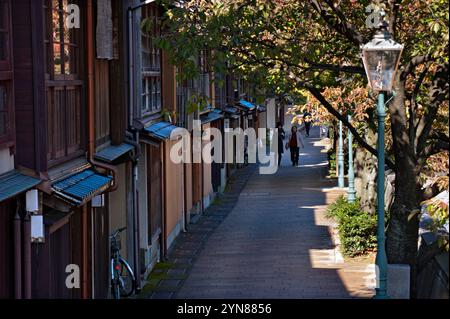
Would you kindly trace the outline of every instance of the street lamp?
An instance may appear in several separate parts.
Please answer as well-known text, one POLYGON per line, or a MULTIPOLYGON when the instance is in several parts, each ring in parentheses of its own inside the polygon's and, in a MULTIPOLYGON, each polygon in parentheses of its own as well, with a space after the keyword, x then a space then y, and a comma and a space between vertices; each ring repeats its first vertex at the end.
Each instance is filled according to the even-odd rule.
POLYGON ((377 192, 377 247, 376 263, 379 273, 379 285, 376 290, 376 298, 380 299, 388 297, 386 292, 387 276, 387 259, 385 247, 385 233, 384 212, 385 206, 384 202, 385 166, 384 141, 384 133, 386 112, 385 111, 385 94, 392 91, 393 84, 398 67, 401 55, 403 49, 403 45, 396 43, 392 38, 387 28, 388 24, 385 20, 385 13, 382 9, 380 12, 380 23, 372 40, 362 47, 362 56, 365 69, 369 84, 373 91, 378 92, 378 104, 377 108, 378 126, 378 139, 377 143, 378 157, 377 192))
MULTIPOLYGON (((356 193, 354 180, 355 178, 353 164, 354 166, 353 157, 353 141, 352 134, 350 130, 348 130, 348 184, 348 202, 353 203, 356 199, 356 193)), ((348 121, 350 124, 351 120, 351 111, 349 111, 347 117, 348 115, 348 121)))
POLYGON ((339 130, 338 151, 338 187, 340 188, 344 188, 344 163, 343 134, 343 130, 342 121, 339 121, 339 130))

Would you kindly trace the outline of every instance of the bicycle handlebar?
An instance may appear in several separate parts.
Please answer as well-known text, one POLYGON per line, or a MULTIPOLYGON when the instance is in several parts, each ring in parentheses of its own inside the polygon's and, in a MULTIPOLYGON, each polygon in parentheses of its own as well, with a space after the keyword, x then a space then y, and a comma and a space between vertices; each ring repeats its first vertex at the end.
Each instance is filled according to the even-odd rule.
POLYGON ((117 236, 117 235, 125 230, 126 230, 127 227, 123 227, 118 229, 110 236, 113 238, 117 236))

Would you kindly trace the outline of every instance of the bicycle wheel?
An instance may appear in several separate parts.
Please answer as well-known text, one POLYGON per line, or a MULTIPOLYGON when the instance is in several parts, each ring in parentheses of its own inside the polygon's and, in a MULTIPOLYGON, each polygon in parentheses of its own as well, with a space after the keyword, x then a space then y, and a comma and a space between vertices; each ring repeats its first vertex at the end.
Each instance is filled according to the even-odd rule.
POLYGON ((112 258, 110 263, 111 265, 111 298, 114 299, 120 299, 120 294, 119 285, 120 287, 119 280, 119 276, 120 266, 116 267, 118 268, 115 267, 116 263, 114 258, 112 258))
POLYGON ((111 288, 112 294, 112 299, 118 299, 116 300, 120 299, 120 291, 119 284, 112 284, 111 288))
POLYGON ((135 280, 134 275, 131 269, 127 263, 123 260, 120 260, 120 268, 118 272, 119 276, 118 281, 119 279, 119 288, 120 296, 123 297, 129 297, 134 292, 134 288, 135 280))

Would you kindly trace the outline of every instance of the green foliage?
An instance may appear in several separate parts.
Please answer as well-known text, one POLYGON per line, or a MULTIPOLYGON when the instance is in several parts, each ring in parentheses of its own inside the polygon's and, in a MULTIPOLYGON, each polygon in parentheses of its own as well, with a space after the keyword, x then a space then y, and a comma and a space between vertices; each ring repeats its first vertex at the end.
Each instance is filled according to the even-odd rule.
POLYGON ((443 249, 448 252, 449 250, 449 237, 448 233, 444 229, 444 225, 448 223, 449 219, 449 211, 448 206, 444 205, 441 203, 433 203, 427 206, 427 210, 430 216, 432 221, 430 225, 428 225, 428 229, 435 233, 438 239, 438 245, 443 249))
POLYGON ((375 249, 377 241, 376 236, 376 231, 377 219, 375 215, 371 215, 363 211, 360 207, 359 200, 357 200, 353 203, 348 202, 345 197, 341 196, 337 200, 336 202, 330 205, 327 210, 327 217, 336 219, 338 226, 339 236, 341 244, 341 251, 344 256, 352 257, 366 253, 375 249))
POLYGON ((198 93, 193 93, 189 98, 187 102, 186 112, 189 114, 195 113, 195 112, 204 110, 208 105, 208 99, 204 96, 198 93))

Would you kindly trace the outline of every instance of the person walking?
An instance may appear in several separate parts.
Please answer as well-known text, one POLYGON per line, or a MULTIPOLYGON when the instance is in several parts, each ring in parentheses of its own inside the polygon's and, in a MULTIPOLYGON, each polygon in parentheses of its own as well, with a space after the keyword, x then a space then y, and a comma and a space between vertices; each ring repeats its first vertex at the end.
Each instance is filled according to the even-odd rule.
POLYGON ((298 133, 297 127, 294 125, 291 129, 291 131, 288 136, 288 141, 286 144, 286 149, 290 148, 291 156, 291 161, 293 166, 298 166, 299 162, 299 153, 300 147, 304 149, 304 144, 299 131, 298 133))
POLYGON ((283 146, 285 137, 285 132, 284 130, 281 122, 277 122, 278 136, 278 166, 280 166, 282 157, 282 155, 284 152, 283 146))
POLYGON ((312 116, 310 112, 308 111, 306 111, 303 116, 304 120, 305 127, 306 131, 306 136, 309 137, 310 135, 310 131, 312 119, 312 116))

